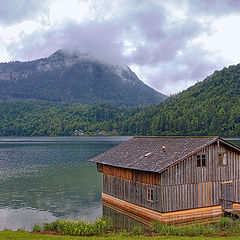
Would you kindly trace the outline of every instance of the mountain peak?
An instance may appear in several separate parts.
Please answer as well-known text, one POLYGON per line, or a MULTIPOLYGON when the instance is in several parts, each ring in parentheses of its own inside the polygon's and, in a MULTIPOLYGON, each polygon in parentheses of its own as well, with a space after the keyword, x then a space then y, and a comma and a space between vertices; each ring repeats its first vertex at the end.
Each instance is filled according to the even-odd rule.
POLYGON ((108 64, 94 58, 90 54, 63 50, 62 49, 55 52, 47 58, 43 58, 38 60, 21 63, 8 64, 1 67, 0 82, 1 87, 0 92, 0 100, 13 99, 30 99, 44 100, 56 102, 79 103, 85 104, 98 103, 104 103, 122 106, 131 106, 155 104, 160 103, 166 96, 154 90, 145 84, 128 68, 124 68, 120 66, 108 64))
POLYGON ((82 53, 79 51, 72 51, 64 49, 60 49, 58 50, 49 56, 49 58, 61 58, 59 59, 64 58, 90 58, 90 54, 88 53, 82 53))

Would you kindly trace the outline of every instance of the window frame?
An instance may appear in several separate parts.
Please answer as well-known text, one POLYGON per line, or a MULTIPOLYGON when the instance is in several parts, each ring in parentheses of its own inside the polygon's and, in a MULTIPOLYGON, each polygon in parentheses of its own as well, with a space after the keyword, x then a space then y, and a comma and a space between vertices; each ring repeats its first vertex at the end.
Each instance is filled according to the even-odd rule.
POLYGON ((154 192, 152 187, 147 187, 147 201, 152 202, 154 201, 154 192))
POLYGON ((206 154, 197 154, 196 156, 196 160, 197 158, 196 164, 198 168, 202 167, 206 167, 206 154))
POLYGON ((217 155, 218 159, 217 158, 218 161, 218 166, 226 166, 227 164, 227 156, 226 152, 218 152, 218 157, 217 155))

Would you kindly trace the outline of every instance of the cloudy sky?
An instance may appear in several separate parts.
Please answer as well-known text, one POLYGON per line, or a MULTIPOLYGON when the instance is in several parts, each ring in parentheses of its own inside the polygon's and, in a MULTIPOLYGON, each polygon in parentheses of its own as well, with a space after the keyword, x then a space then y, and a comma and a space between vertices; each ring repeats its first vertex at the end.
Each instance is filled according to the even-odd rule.
POLYGON ((129 66, 148 85, 161 92, 168 95, 176 93, 190 86, 223 67, 240 63, 240 1, 234 0, 113 0, 0 0, 0 62, 17 60, 26 61, 48 56, 58 49, 68 49, 72 51, 77 51, 90 53, 103 61, 124 66, 129 66))

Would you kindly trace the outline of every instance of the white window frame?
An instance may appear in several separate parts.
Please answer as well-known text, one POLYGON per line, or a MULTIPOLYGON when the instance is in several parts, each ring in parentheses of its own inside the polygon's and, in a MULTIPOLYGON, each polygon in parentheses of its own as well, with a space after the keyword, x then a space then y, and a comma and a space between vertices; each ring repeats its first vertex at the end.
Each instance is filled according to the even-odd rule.
POLYGON ((154 192, 152 187, 148 187, 147 190, 147 201, 153 202, 154 200, 154 192))

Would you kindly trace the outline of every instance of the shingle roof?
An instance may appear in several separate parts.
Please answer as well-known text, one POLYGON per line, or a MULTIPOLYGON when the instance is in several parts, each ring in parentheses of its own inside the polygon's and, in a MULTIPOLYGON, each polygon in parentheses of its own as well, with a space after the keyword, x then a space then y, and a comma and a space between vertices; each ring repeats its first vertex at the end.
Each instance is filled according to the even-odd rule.
POLYGON ((178 162, 193 154, 199 150, 211 144, 216 141, 220 137, 134 137, 129 140, 89 160, 90 161, 108 165, 112 166, 146 171, 155 172, 161 172, 169 166, 178 162), (163 146, 165 146, 165 151, 163 151, 163 146))

